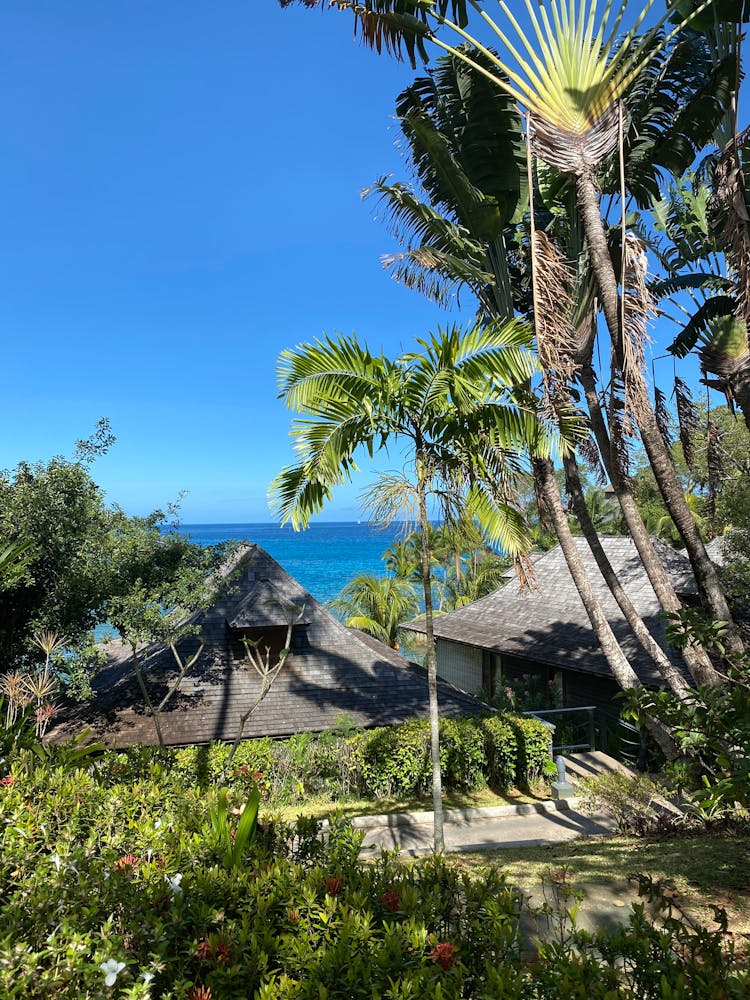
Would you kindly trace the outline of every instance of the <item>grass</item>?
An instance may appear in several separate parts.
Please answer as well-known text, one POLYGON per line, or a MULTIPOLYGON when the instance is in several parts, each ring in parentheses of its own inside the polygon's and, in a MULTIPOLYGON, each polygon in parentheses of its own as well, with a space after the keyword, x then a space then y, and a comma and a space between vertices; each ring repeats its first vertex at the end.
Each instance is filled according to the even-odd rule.
MULTIPOLYGON (((301 815, 322 819, 334 814, 345 817, 412 811, 432 810, 432 796, 428 795, 408 798, 387 798, 375 800, 353 800, 335 801, 328 798, 312 798, 300 804, 268 808, 269 812, 289 822, 301 815)), ((451 791, 443 794, 444 809, 472 808, 518 804, 546 800, 549 796, 549 789, 545 786, 537 792, 512 789, 500 795, 485 788, 469 792, 451 791)))
POLYGON ((679 902, 698 920, 710 925, 713 917, 712 904, 726 909, 732 930, 738 933, 750 933, 750 836, 723 836, 715 833, 696 836, 661 839, 618 837, 603 840, 583 839, 541 848, 512 848, 457 855, 455 864, 470 870, 488 866, 498 867, 505 871, 511 883, 526 891, 538 889, 546 869, 569 868, 573 882, 605 884, 626 881, 631 874, 644 873, 673 885, 679 902))

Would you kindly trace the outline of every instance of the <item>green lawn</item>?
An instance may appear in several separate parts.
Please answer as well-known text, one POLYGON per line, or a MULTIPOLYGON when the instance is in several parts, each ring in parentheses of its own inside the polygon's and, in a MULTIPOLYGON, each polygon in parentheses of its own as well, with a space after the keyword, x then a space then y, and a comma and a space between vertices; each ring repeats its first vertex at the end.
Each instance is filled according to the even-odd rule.
MULTIPOLYGON (((311 798, 303 803, 280 807, 269 807, 264 811, 289 821, 301 815, 326 818, 334 814, 346 817, 412 811, 432 810, 432 799, 430 794, 424 796, 404 799, 351 800, 337 802, 327 798, 311 798)), ((470 792, 446 792, 443 796, 444 808, 471 808, 510 805, 547 800, 549 796, 549 788, 544 784, 538 792, 511 790, 504 794, 497 794, 487 789, 470 792)))
POLYGON ((645 873, 656 879, 670 881, 689 911, 703 922, 709 923, 712 917, 711 904, 725 907, 730 918, 730 925, 735 932, 750 933, 750 836, 703 835, 665 840, 618 837, 604 840, 585 839, 542 848, 510 848, 455 856, 456 865, 471 868, 491 866, 503 868, 512 883, 527 891, 538 887, 545 869, 568 867, 575 883, 604 883, 627 879, 632 873, 645 873))

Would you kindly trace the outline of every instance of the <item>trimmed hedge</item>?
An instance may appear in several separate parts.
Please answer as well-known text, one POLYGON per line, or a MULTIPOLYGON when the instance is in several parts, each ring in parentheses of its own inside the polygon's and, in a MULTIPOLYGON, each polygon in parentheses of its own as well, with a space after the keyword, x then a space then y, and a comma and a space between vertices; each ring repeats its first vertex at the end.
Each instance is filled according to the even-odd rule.
MULTIPOLYGON (((257 781, 265 799, 273 804, 291 804, 317 794, 343 799, 351 797, 377 799, 419 795, 430 791, 432 778, 428 721, 415 719, 392 727, 355 731, 346 730, 297 735, 288 740, 259 739, 243 742, 237 750, 229 777, 236 781, 257 781)), ((444 789, 466 791, 489 787, 497 791, 533 785, 543 776, 550 756, 550 730, 536 719, 504 714, 441 720, 441 759, 444 789)), ((221 778, 229 751, 229 743, 215 743, 209 746, 175 749, 166 751, 166 765, 201 789, 211 787, 221 778)), ((150 748, 134 748, 125 752, 106 756, 114 777, 121 781, 127 775, 133 781, 146 774, 156 752, 150 748)))

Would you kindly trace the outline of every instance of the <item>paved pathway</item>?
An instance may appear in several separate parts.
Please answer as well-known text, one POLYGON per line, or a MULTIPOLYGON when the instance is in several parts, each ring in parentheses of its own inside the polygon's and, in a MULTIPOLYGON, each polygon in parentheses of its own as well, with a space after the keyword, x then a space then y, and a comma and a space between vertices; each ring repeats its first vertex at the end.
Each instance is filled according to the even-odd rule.
MULTIPOLYGON (((600 837, 613 835, 615 831, 612 821, 606 816, 588 817, 579 812, 576 798, 557 802, 545 802, 521 805, 446 811, 444 830, 446 849, 450 851, 468 851, 523 846, 541 846, 583 837, 600 837)), ((363 853, 372 853, 384 848, 412 855, 427 853, 432 849, 433 814, 428 812, 359 817, 353 820, 353 825, 364 830, 363 853)))

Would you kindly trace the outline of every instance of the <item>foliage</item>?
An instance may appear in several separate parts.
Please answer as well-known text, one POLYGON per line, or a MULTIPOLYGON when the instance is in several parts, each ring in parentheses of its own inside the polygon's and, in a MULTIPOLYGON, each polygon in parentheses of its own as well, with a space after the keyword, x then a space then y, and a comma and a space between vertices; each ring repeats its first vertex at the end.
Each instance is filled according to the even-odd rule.
MULTIPOLYGON (((745 995, 749 981, 746 965, 734 955, 723 931, 707 931, 667 912, 659 923, 651 922, 640 907, 617 935, 588 936, 577 930, 541 947, 538 963, 523 962, 518 926, 520 899, 496 869, 469 873, 440 858, 409 866, 386 854, 368 865, 358 862, 359 839, 349 827, 333 824, 324 840, 316 822, 258 827, 254 842, 245 844, 243 864, 226 868, 211 817, 224 794, 197 789, 157 761, 138 782, 114 781, 95 770, 41 766, 31 753, 20 752, 0 788, 2 859, 0 874, 0 993, 9 998, 77 1000, 110 996, 136 1000, 218 998, 369 1000, 374 996, 443 1000, 535 997, 539 1000, 585 995, 601 1000, 630 996, 636 984, 644 997, 689 997, 702 1000, 745 995)), ((230 791, 223 820, 229 823, 242 800, 230 791)), ((666 899, 644 878, 644 889, 665 907, 666 899)))
POLYGON ((415 587, 410 581, 398 576, 379 577, 372 574, 359 574, 344 587, 336 600, 332 601, 329 606, 347 625, 373 636, 393 648, 399 648, 400 625, 416 615, 419 607, 415 587))
POLYGON ((583 809, 590 812, 603 812, 613 817, 619 832, 626 834, 640 831, 644 821, 650 819, 654 813, 654 803, 663 791, 652 778, 644 774, 632 775, 618 771, 613 771, 582 780, 579 784, 579 795, 583 809))
POLYGON ((678 699, 666 691, 650 692, 643 690, 629 696, 631 709, 637 713, 648 712, 670 726, 682 755, 671 767, 673 778, 679 787, 690 793, 697 809, 704 817, 712 817, 750 806, 750 659, 746 653, 729 652, 725 645, 726 623, 707 621, 698 609, 686 609, 669 616, 667 632, 669 642, 679 648, 690 642, 700 642, 720 657, 724 682, 711 686, 698 686, 683 699, 678 699))
MULTIPOLYGON (((209 747, 170 748, 158 757, 187 780, 203 788, 212 788, 224 775, 239 794, 247 794, 256 782, 263 796, 275 805, 304 801, 310 795, 324 794, 333 799, 357 798, 412 797, 428 791, 431 785, 429 725, 426 720, 413 720, 390 727, 350 732, 344 729, 315 735, 303 733, 288 740, 248 740, 239 745, 230 770, 227 766, 229 745, 217 742, 209 747)), ((489 786, 496 790, 533 786, 541 777, 550 754, 549 729, 535 719, 505 715, 440 720, 441 758, 447 790, 469 790, 489 786)), ((155 752, 147 748, 134 748, 123 753, 107 755, 106 770, 119 780, 139 780, 149 772, 155 752)))

